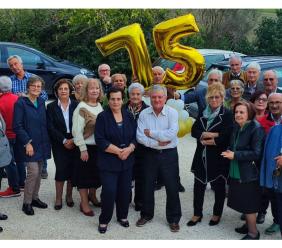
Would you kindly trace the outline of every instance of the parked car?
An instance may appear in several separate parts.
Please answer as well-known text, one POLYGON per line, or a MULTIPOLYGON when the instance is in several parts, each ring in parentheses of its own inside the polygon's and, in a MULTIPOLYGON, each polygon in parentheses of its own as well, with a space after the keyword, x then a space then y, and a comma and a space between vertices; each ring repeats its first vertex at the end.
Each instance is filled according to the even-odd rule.
POLYGON ((17 55, 22 58, 25 70, 31 73, 33 73, 43 78, 46 84, 45 89, 49 95, 53 95, 53 87, 56 82, 60 79, 64 78, 68 79, 72 79, 75 75, 79 74, 83 74, 90 78, 95 76, 94 72, 80 65, 75 64, 70 62, 66 60, 58 60, 47 55, 35 49, 23 44, 7 42, 0 42, 0 75, 11 75, 12 73, 9 68, 7 64, 7 58, 12 55, 17 55))
MULTIPOLYGON (((260 64, 261 68, 260 81, 262 81, 263 77, 263 72, 271 69, 276 71, 278 76, 278 86, 281 90, 282 88, 282 56, 247 56, 242 58, 242 69, 245 70, 248 64, 252 62, 256 62, 260 64)), ((230 67, 228 61, 223 61, 216 63, 212 64, 210 68, 206 73, 204 77, 199 83, 196 87, 196 88, 200 88, 207 87, 207 76, 210 70, 214 68, 216 68, 222 71, 223 72, 230 70, 230 67)), ((192 117, 196 118, 198 114, 198 108, 196 103, 190 103, 192 104, 187 104, 186 107, 189 113, 192 117)))
MULTIPOLYGON (((205 70, 208 70, 213 63, 216 63, 225 60, 229 59, 229 57, 233 54, 235 54, 242 57, 247 55, 244 54, 232 51, 223 50, 215 49, 197 49, 203 56, 205 59, 205 70)), ((184 67, 180 64, 176 62, 161 58, 158 58, 153 64, 153 66, 160 66, 164 69, 168 68, 174 71, 182 71, 184 67)))

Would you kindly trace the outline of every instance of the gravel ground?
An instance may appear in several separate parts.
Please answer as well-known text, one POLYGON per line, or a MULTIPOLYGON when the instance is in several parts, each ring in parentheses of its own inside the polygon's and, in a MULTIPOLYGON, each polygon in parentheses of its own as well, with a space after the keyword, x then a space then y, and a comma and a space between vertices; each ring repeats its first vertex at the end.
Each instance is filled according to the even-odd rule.
MULTIPOLYGON (((4 230, 0 235, 0 239, 16 240, 20 239, 35 240, 42 239, 55 240, 59 239, 66 240, 77 240, 81 239, 92 240, 96 239, 119 240, 171 240, 175 239, 182 240, 235 240, 240 239, 242 235, 235 233, 234 228, 243 224, 240 220, 240 214, 227 207, 225 207, 222 219, 219 225, 211 227, 207 224, 212 215, 212 209, 214 196, 212 191, 208 188, 206 191, 204 207, 204 215, 202 222, 193 227, 187 227, 186 224, 193 214, 193 175, 190 171, 191 164, 196 145, 195 141, 190 135, 186 135, 185 137, 179 140, 178 150, 180 158, 180 166, 181 180, 187 192, 180 194, 182 209, 182 217, 180 223, 180 231, 177 233, 171 233, 167 225, 165 217, 165 189, 160 190, 155 192, 155 216, 152 222, 148 223, 143 227, 136 227, 135 223, 139 217, 139 212, 135 212, 133 204, 130 206, 128 218, 131 226, 126 230, 117 223, 115 216, 113 217, 106 234, 102 235, 97 231, 98 217, 100 213, 100 209, 95 207, 93 209, 95 213, 95 217, 87 217, 81 214, 79 210, 79 194, 75 189, 74 194, 74 198, 75 206, 71 209, 64 204, 62 210, 58 211, 53 209, 55 192, 54 177, 55 167, 52 159, 48 161, 48 170, 49 176, 47 180, 42 180, 40 194, 40 199, 48 203, 49 206, 47 210, 43 210, 35 208, 35 216, 27 216, 21 210, 23 196, 5 199, 0 197, 0 211, 7 214, 10 217, 5 221, 0 221, 0 225, 4 230)), ((261 239, 272 239, 276 240, 280 239, 280 234, 275 234, 271 236, 266 235, 262 232, 272 223, 271 213, 269 208, 265 223, 257 226, 261 234, 261 239)), ((7 183, 5 179, 2 182, 2 189, 7 188, 7 183)))

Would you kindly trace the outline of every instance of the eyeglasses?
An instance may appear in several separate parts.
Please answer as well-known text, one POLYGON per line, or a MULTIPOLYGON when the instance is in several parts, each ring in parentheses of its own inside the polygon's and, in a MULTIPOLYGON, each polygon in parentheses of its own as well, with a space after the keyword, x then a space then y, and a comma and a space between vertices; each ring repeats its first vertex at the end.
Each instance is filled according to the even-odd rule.
POLYGON ((230 89, 233 91, 238 91, 242 88, 238 87, 235 87, 230 89))
POLYGON ((222 97, 220 96, 216 95, 218 96, 209 96, 208 99, 211 100, 218 100, 222 97))
POLYGON ((278 105, 282 104, 282 102, 278 101, 274 102, 269 102, 270 107, 271 106, 278 105))
POLYGON ((267 98, 257 98, 255 101, 261 102, 259 101, 266 102, 267 102, 267 98))
POLYGON ((35 89, 41 89, 43 87, 40 85, 31 85, 28 87, 35 89))
POLYGON ((106 72, 111 70, 108 69, 103 69, 99 70, 99 72, 106 72))

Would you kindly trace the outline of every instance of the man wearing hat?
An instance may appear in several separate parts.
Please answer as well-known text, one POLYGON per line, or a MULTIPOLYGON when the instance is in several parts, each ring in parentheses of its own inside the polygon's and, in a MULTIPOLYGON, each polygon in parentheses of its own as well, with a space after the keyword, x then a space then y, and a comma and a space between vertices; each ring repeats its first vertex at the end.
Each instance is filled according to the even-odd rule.
POLYGON ((4 191, 0 193, 0 197, 6 198, 11 197, 20 196, 19 177, 17 165, 15 164, 14 157, 14 147, 16 139, 16 135, 13 131, 12 126, 13 121, 14 105, 18 98, 19 97, 11 92, 12 88, 12 82, 10 78, 6 76, 0 76, 0 112, 6 124, 6 135, 9 140, 11 153, 13 155, 13 159, 9 165, 4 168, 7 174, 9 187, 4 191))

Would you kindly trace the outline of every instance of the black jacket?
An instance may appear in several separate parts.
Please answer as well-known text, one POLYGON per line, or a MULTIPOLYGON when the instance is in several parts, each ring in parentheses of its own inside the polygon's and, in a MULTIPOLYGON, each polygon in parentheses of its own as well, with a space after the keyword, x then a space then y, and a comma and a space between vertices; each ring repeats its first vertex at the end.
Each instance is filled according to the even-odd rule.
MULTIPOLYGON (((260 171, 259 164, 260 166, 263 151, 265 135, 264 129, 261 126, 256 120, 252 120, 249 124, 239 135, 236 147, 234 154, 234 159, 238 160, 238 164, 240 173, 240 182, 249 182, 254 181, 259 179, 259 169, 260 171)), ((231 137, 231 150, 233 150, 237 135, 240 130, 240 126, 236 123, 231 137)))
POLYGON ((194 173, 195 177, 203 183, 207 183, 215 180, 220 177, 226 178, 228 175, 229 167, 229 163, 228 159, 222 157, 221 153, 226 150, 229 144, 231 134, 233 125, 233 117, 231 112, 222 106, 219 113, 215 118, 209 128, 207 128, 207 120, 203 116, 199 116, 193 125, 191 133, 192 137, 197 138, 197 146, 195 154, 193 159, 191 171, 194 173), (202 133, 207 132, 219 132, 219 137, 215 138, 216 145, 205 146, 201 144, 200 140, 202 133), (202 156, 206 154, 205 158, 202 156))

